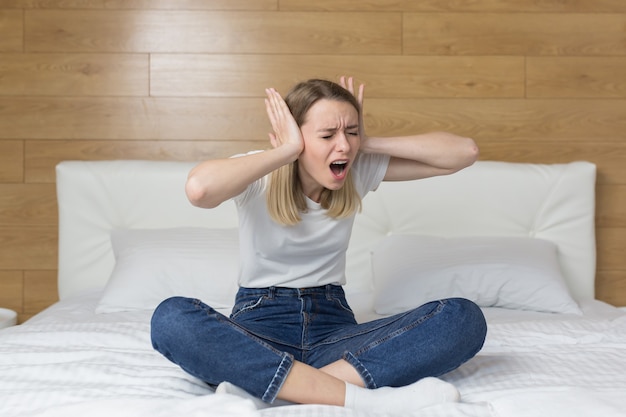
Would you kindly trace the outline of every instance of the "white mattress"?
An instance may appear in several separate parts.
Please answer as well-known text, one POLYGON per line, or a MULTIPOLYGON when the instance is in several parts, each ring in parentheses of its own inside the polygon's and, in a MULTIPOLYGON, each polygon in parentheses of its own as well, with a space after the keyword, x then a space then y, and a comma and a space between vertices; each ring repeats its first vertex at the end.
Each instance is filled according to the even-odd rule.
MULTIPOLYGON (((93 313, 100 293, 96 292, 64 300, 22 325, 0 331, 0 416, 143 416, 279 416, 283 417, 348 416, 370 416, 337 407, 297 405, 256 410, 250 402, 228 395, 215 395, 206 385, 187 374, 152 349, 149 336, 149 312, 145 311, 97 315, 93 313)), ((443 377, 458 387, 462 395, 462 403, 437 406, 415 412, 413 416, 472 416, 476 417, 579 416, 626 416, 626 313, 597 301, 583 303, 584 316, 572 316, 492 309, 485 310, 490 325, 485 347, 474 359, 443 377)), ((350 298, 355 310, 367 311, 369 300, 356 294, 350 298)))

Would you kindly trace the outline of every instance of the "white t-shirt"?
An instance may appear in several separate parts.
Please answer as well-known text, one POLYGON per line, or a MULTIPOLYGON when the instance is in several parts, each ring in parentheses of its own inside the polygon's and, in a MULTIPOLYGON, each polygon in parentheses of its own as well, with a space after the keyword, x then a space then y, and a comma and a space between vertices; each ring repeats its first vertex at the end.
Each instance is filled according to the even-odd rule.
MULTIPOLYGON (((239 286, 251 288, 279 287, 300 288, 315 287, 329 284, 342 285, 346 283, 345 273, 346 253, 355 216, 341 219, 334 219, 326 215, 326 211, 318 203, 306 198, 308 209, 307 213, 301 213, 301 222, 293 226, 284 226, 277 223, 270 217, 267 208, 265 194, 269 178, 268 175, 248 186, 244 192, 234 198, 239 214, 240 267, 239 286)), ((353 176, 357 191, 362 198, 370 191, 375 190, 383 179, 389 162, 389 155, 360 153, 352 167, 353 176)))

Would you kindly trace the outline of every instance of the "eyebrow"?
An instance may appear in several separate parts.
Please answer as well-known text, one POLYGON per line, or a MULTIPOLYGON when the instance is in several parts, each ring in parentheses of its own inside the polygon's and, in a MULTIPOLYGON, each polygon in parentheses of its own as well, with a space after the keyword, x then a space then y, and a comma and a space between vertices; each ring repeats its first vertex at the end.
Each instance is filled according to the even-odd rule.
MULTIPOLYGON (((337 126, 332 128, 328 128, 318 129, 318 132, 333 132, 338 130, 337 126)), ((346 126, 345 130, 357 129, 358 128, 358 124, 356 125, 354 125, 346 126)))

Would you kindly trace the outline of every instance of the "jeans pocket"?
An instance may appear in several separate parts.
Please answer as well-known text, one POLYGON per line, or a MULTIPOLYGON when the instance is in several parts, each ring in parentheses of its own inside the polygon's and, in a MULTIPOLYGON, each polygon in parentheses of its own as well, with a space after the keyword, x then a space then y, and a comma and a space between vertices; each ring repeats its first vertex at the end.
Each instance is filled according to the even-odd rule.
POLYGON ((331 298, 335 305, 339 307, 346 312, 351 313, 349 314, 353 316, 353 311, 349 305, 345 297, 339 297, 333 296, 331 298))
POLYGON ((264 295, 255 298, 251 297, 246 298, 241 300, 236 303, 232 310, 231 317, 229 318, 234 319, 246 313, 252 312, 259 308, 268 297, 264 295))

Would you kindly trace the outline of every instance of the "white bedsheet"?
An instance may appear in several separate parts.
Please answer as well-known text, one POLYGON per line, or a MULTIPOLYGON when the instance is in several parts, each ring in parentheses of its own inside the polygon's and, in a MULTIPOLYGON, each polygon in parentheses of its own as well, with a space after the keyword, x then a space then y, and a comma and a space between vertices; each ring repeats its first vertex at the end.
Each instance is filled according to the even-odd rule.
MULTIPOLYGON (((93 294, 76 300, 68 300, 53 307, 25 324, 0 331, 0 417, 35 416, 156 416, 265 416, 298 417, 335 416, 367 417, 372 414, 354 412, 339 407, 317 406, 290 406, 256 410, 251 402, 227 395, 214 395, 209 387, 187 374, 152 350, 149 338, 149 312, 100 315, 92 314, 98 295, 93 294)), ((490 323, 486 345, 476 358, 443 378, 458 386, 464 402, 438 406, 417 411, 412 415, 429 417, 450 416, 495 417, 558 416, 626 416, 626 314, 599 302, 591 302, 584 306, 585 316, 561 316, 493 310, 486 311, 490 323)))

